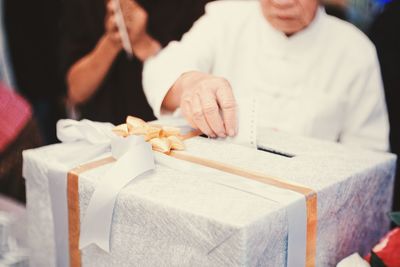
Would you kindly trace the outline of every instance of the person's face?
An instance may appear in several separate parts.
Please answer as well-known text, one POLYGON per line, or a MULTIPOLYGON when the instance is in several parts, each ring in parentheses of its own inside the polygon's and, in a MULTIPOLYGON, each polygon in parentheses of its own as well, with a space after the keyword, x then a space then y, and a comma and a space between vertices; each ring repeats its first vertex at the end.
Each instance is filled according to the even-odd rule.
POLYGON ((315 16, 318 5, 318 0, 260 0, 264 16, 274 28, 288 35, 291 35, 298 32, 306 27, 311 23, 315 16))

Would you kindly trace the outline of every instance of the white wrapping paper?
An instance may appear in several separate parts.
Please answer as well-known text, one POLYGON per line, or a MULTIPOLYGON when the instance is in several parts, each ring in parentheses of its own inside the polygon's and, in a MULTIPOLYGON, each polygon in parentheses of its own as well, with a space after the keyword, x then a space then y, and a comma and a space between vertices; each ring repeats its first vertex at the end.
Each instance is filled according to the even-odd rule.
MULTIPOLYGON (((235 176, 193 165, 181 164, 172 159, 157 156, 157 170, 139 177, 121 191, 115 206, 111 235, 111 252, 107 253, 91 245, 81 251, 84 266, 181 266, 286 266, 288 245, 288 211, 294 202, 278 203, 277 199, 286 194, 274 188, 235 176)), ((374 244, 389 225, 384 213, 389 209, 391 192, 393 179, 394 158, 390 155, 348 149, 339 145, 288 136, 266 130, 265 140, 260 140, 264 146, 296 155, 289 158, 228 144, 215 140, 196 138, 187 141, 187 153, 236 165, 300 183, 317 190, 319 195, 319 215, 317 266, 333 266, 352 250, 366 251, 374 244), (359 201, 365 204, 360 209, 359 201), (352 205, 361 210, 352 209, 352 205)), ((28 209, 31 213, 32 222, 30 231, 31 247, 34 253, 33 266, 55 266, 54 258, 43 255, 42 249, 50 255, 54 255, 54 243, 50 240, 37 244, 36 237, 43 236, 54 237, 53 220, 48 192, 49 169, 57 169, 65 171, 70 168, 65 162, 65 155, 87 150, 88 144, 79 143, 52 146, 26 152, 24 169, 28 190, 28 209)), ((80 195, 81 219, 85 216, 89 202, 98 181, 110 166, 105 166, 80 175, 80 195)), ((98 158, 107 157, 110 152, 106 152, 98 158)))

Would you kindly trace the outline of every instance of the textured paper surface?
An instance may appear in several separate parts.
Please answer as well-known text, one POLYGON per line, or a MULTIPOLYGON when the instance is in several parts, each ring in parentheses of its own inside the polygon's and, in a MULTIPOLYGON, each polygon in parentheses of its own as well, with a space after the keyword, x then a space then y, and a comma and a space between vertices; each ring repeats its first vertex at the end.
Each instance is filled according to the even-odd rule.
MULTIPOLYGON (((258 183, 197 166, 177 165, 177 171, 159 164, 154 172, 139 177, 121 191, 114 212, 111 243, 111 253, 107 254, 93 245, 82 251, 84 266, 174 266, 285 266, 287 245, 287 222, 285 207, 269 198, 268 189, 258 183)), ((289 158, 202 138, 191 139, 186 142, 188 153, 233 164, 303 184, 318 191, 318 230, 316 266, 335 266, 340 259, 355 252, 362 254, 369 250, 390 225, 385 213, 390 209, 395 158, 391 155, 347 148, 341 145, 301 138, 269 131, 264 131, 258 144, 268 148, 295 155, 289 158)), ((65 155, 85 150, 84 144, 76 145, 55 145, 25 152, 24 157, 24 174, 27 180, 28 209, 30 221, 29 237, 32 255, 32 266, 55 266, 52 216, 48 191, 47 174, 51 168, 66 172, 70 167, 62 164, 65 155)), ((79 186, 82 219, 98 179, 109 168, 105 166, 82 175, 79 186)))

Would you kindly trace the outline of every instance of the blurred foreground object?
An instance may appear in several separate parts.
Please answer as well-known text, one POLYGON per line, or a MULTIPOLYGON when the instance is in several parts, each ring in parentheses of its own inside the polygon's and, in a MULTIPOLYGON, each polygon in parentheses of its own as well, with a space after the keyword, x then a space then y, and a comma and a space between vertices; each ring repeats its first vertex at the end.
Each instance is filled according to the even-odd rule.
POLYGON ((28 251, 24 248, 27 240, 21 240, 26 238, 26 223, 25 208, 21 206, 9 199, 5 198, 0 195, 0 267, 28 267, 28 251))
POLYGON ((370 265, 368 263, 368 262, 361 258, 361 256, 357 253, 355 253, 342 260, 338 263, 337 267, 370 267, 370 265))
POLYGON ((385 235, 380 241, 372 250, 372 251, 366 258, 371 264, 372 267, 379 267, 383 266, 388 267, 396 267, 400 266, 400 212, 394 212, 390 214, 392 221, 398 226, 385 235))
POLYGON ((24 181, 22 177, 22 151, 29 148, 33 148, 42 144, 37 125, 33 118, 30 105, 20 96, 5 86, 4 84, 0 84, 0 171, 0 192, 21 201, 25 201, 25 194, 24 181))
POLYGON ((59 46, 59 36, 60 32, 59 25, 60 4, 61 0, 47 0, 35 1, 13 0, 11 1, 4 1, 4 20, 5 34, 7 38, 9 54, 14 76, 15 85, 14 89, 20 93, 31 105, 34 116, 37 120, 38 127, 45 143, 52 143, 56 141, 55 130, 55 122, 63 116, 63 111, 62 98, 64 94, 64 90, 58 70, 59 60, 58 54, 59 46))

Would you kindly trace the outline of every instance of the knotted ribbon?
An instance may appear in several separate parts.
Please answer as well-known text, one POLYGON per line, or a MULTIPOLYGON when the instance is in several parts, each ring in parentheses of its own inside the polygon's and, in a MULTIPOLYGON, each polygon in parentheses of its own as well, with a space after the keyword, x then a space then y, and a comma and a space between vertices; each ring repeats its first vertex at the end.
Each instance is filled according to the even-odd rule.
POLYGON ((87 160, 91 160, 95 157, 110 151, 115 162, 101 178, 91 198, 83 219, 80 233, 79 248, 81 249, 91 244, 95 244, 105 251, 110 252, 110 244, 109 244, 113 211, 118 194, 127 184, 140 175, 155 168, 154 157, 151 144, 147 143, 142 136, 133 135, 123 138, 116 135, 112 132, 114 126, 111 124, 98 123, 86 120, 79 121, 69 120, 60 120, 57 124, 57 135, 60 141, 64 143, 75 142, 86 142, 92 144, 91 151, 86 151, 88 155, 87 160))

